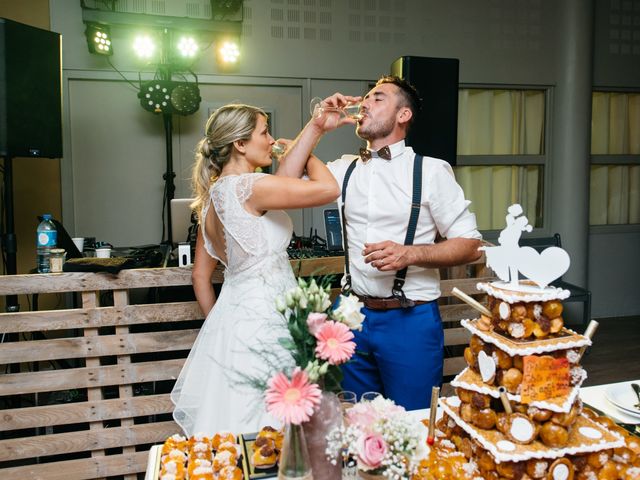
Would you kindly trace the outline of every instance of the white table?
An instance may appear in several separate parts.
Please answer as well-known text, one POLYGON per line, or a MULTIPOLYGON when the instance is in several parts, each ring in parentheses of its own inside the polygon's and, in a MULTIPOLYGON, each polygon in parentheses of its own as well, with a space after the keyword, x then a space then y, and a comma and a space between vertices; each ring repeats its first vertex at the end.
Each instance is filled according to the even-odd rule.
MULTIPOLYGON (((632 381, 622 382, 582 388, 580 391, 580 397, 584 403, 598 410, 618 423, 624 423, 634 425, 640 425, 640 417, 627 414, 622 411, 609 402, 606 397, 606 392, 609 387, 617 385, 631 383, 632 381)), ((635 380, 636 383, 640 383, 640 380, 635 380)))

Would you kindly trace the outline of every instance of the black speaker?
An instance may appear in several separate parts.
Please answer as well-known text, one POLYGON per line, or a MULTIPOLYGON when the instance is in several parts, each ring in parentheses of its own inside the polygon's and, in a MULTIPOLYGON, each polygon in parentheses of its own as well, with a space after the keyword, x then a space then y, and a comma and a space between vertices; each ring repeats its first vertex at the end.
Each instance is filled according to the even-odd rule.
POLYGON ((61 45, 61 36, 57 33, 44 30, 6 19, 0 17, 0 157, 41 157, 58 158, 62 157, 61 45))
POLYGON ((458 87, 459 71, 459 59, 402 56, 391 64, 391 74, 405 79, 417 89, 422 101, 422 109, 412 126, 406 141, 419 154, 443 159, 452 165, 456 165, 457 143, 458 87))

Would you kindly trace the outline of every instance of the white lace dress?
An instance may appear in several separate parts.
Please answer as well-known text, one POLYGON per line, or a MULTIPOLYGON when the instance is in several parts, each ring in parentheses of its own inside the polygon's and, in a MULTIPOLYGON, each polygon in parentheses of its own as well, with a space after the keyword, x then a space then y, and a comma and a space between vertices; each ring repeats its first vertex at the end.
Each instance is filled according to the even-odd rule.
MULTIPOLYGON (((259 218, 244 210, 244 202, 250 197, 253 184, 266 174, 245 174, 220 178, 210 189, 210 199, 203 211, 203 219, 212 201, 224 229, 227 261, 224 280, 220 294, 202 327, 171 394, 175 408, 173 416, 187 436, 200 432, 211 434, 224 430, 239 433, 255 432, 265 425, 277 426, 277 422, 266 413, 262 393, 248 386, 243 375, 267 377, 267 372, 292 364, 293 360, 288 352, 278 345, 278 338, 288 335, 284 320, 275 308, 275 298, 295 285, 295 279, 289 263, 286 250, 292 234, 292 222, 284 211, 269 211, 259 218), (256 352, 269 352, 269 359, 256 352)), ((221 260, 208 238, 203 223, 202 232, 207 251, 212 257, 221 260)))

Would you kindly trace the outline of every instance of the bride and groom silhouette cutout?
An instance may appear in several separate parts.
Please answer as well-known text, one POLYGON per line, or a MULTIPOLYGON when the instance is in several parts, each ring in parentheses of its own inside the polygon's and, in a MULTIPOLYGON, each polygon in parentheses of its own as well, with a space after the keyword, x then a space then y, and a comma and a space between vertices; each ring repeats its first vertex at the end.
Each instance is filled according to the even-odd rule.
POLYGON ((498 239, 499 246, 484 246, 479 248, 485 251, 487 264, 503 282, 508 283, 510 289, 516 289, 520 286, 519 279, 519 273, 543 289, 556 279, 560 277, 569 269, 570 259, 566 251, 558 247, 548 247, 540 253, 531 247, 518 245, 522 232, 532 232, 532 227, 528 222, 527 217, 523 215, 523 208, 518 204, 513 204, 507 209, 506 226, 501 232, 498 239))

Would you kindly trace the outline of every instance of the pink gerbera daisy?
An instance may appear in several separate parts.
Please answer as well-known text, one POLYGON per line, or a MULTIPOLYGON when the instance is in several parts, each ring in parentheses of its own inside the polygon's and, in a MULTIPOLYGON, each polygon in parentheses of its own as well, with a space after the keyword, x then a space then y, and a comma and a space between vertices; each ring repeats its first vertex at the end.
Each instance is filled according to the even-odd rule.
POLYGON ((326 360, 333 365, 337 365, 345 362, 350 359, 355 350, 355 343, 351 341, 355 336, 348 327, 341 323, 333 321, 327 321, 321 327, 316 335, 317 341, 316 352, 319 358, 326 360))
POLYGON ((314 406, 320 404, 321 392, 317 384, 310 383, 307 373, 298 367, 294 370, 291 381, 281 372, 272 377, 268 382, 268 388, 266 392, 267 411, 284 423, 300 424, 309 420, 314 410, 314 406))

